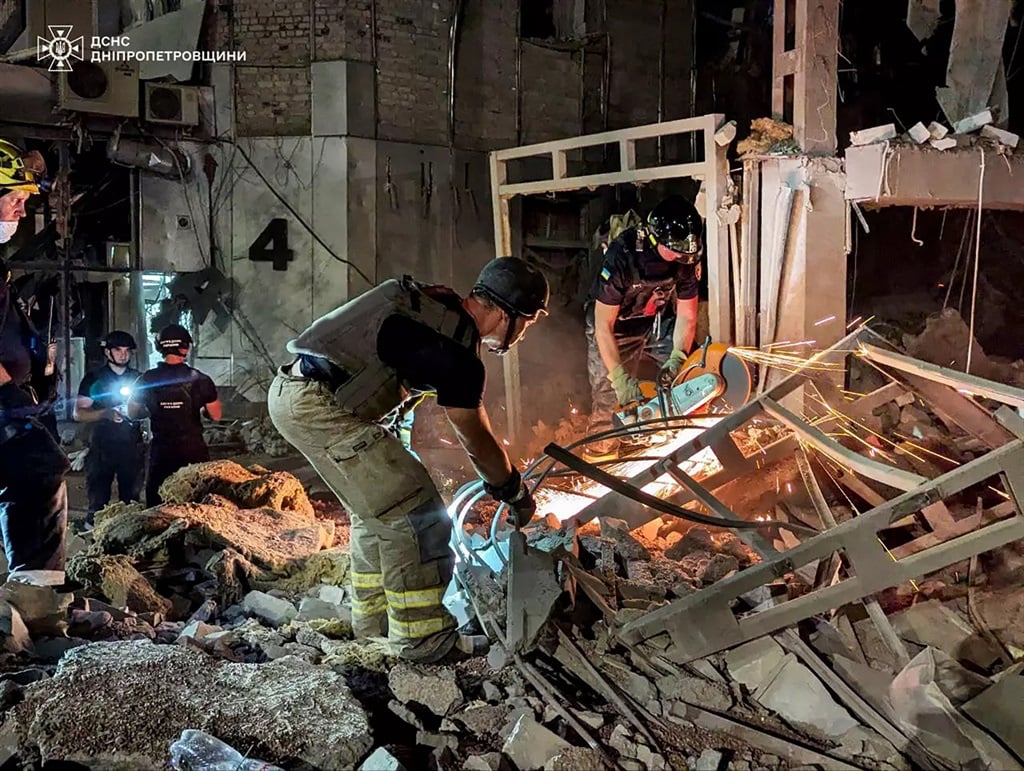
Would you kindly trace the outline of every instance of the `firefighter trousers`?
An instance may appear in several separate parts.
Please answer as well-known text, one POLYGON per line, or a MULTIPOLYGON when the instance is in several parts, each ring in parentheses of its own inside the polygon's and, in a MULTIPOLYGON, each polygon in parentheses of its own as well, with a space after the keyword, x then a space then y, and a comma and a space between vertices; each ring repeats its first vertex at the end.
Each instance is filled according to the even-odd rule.
POLYGON ((452 525, 441 498, 426 468, 385 427, 360 419, 337 405, 328 386, 283 372, 277 374, 268 394, 268 410, 273 423, 284 438, 301 452, 348 511, 351 519, 351 575, 353 629, 357 638, 386 636, 402 658, 429 663, 446 655, 456 642, 455 620, 441 601, 453 574, 454 556, 449 546, 452 525))

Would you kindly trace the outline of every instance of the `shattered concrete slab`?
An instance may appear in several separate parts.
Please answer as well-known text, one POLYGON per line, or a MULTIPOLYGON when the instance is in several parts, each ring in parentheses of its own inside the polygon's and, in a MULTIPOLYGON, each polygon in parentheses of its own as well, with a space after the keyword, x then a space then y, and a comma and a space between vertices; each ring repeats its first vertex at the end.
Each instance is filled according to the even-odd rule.
POLYGON ((32 585, 9 581, 0 587, 0 602, 7 602, 17 610, 32 636, 56 636, 64 634, 67 628, 67 611, 74 597, 70 594, 58 594, 52 587, 32 585))
POLYGON ((388 677, 388 684, 396 698, 405 704, 414 703, 421 705, 437 716, 443 717, 463 701, 463 695, 456 681, 455 670, 448 668, 428 668, 406 663, 402 663, 392 669, 388 677))
POLYGON ((981 636, 976 629, 958 614, 937 600, 929 600, 912 606, 906 610, 892 615, 890 620, 896 632, 905 640, 922 646, 938 648, 954 659, 971 663, 983 671, 989 670, 1002 656, 1001 651, 993 644, 981 636))
POLYGON ((261 665, 225 663, 192 648, 137 642, 94 643, 67 652, 53 678, 27 686, 24 701, 12 710, 21 748, 38 755, 41 761, 59 760, 81 763, 91 768, 165 768, 170 744, 186 729, 198 727, 234 747, 242 747, 272 763, 299 762, 322 768, 354 767, 372 744, 367 716, 338 673, 287 658, 261 665), (301 721, 281 720, 284 714, 302 715, 301 721))
POLYGON ((32 641, 28 629, 19 612, 11 605, 7 603, 0 603, 0 646, 6 653, 19 653, 30 650, 32 646, 32 641))
POLYGON ((245 612, 260 619, 273 627, 279 627, 297 618, 298 612, 294 605, 287 600, 272 596, 260 591, 252 591, 245 596, 242 606, 245 612))
POLYGON ((534 771, 544 768, 547 763, 564 751, 572 747, 569 743, 538 723, 533 719, 524 715, 516 723, 503 744, 502 751, 521 771, 534 771))
POLYGON ((680 700, 704 708, 720 711, 725 711, 732 707, 733 701, 731 696, 725 689, 703 679, 686 675, 669 675, 658 680, 657 687, 659 693, 663 699, 680 700))
POLYGON ((766 636, 750 641, 727 652, 725 656, 726 667, 731 677, 752 691, 756 690, 779 668, 786 656, 786 652, 773 638, 766 636))
POLYGON ((843 707, 836 703, 829 692, 811 670, 799 662, 793 654, 787 654, 782 665, 768 681, 760 686, 754 697, 763 706, 779 714, 782 718, 795 727, 831 738, 839 737, 859 724, 843 707))
POLYGON ((1021 708, 1024 703, 1024 678, 1019 675, 1010 675, 1003 678, 970 701, 963 705, 963 711, 1000 740, 1024 763, 1024 713, 1021 708))
POLYGON ((980 759, 988 768, 1011 768, 1017 765, 1006 750, 964 716, 958 707, 984 690, 989 681, 966 670, 940 651, 928 647, 915 657, 894 679, 889 689, 889 697, 899 724, 907 735, 918 739, 929 752, 956 766, 969 765, 980 759))

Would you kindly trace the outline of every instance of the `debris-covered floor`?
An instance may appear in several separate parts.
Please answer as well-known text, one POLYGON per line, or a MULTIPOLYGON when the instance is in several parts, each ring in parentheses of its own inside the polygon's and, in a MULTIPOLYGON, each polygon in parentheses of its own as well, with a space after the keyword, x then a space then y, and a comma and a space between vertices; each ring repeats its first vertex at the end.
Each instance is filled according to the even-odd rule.
MULTIPOLYGON (((540 516, 520 535, 501 527, 490 542, 494 505, 473 506, 456 545, 484 559, 465 558, 455 602, 476 611, 493 641, 489 654, 449 666, 418 666, 394 660, 384 641, 353 641, 349 620, 347 516, 295 461, 277 458, 297 474, 223 459, 182 470, 165 483, 161 507, 113 504, 98 515, 94 532, 72 538, 68 577, 83 587, 72 595, 15 583, 0 587, 3 640, 4 753, 18 764, 63 761, 99 768, 195 768, 198 754, 216 752, 228 764, 247 756, 285 768, 623 769, 928 768, 1020 768, 1020 657, 1024 655, 1023 548, 1014 540, 845 602, 725 646, 714 606, 741 577, 771 572, 726 602, 739 623, 844 588, 858 557, 783 561, 829 533, 852 532, 902 492, 850 470, 814 442, 795 442, 785 426, 765 415, 729 435, 753 461, 751 469, 712 488, 733 516, 758 523, 753 531, 713 527, 650 511, 638 527, 627 500, 570 476, 556 477, 540 491, 540 516), (601 515, 587 521, 579 513, 596 501, 601 515), (686 644, 711 653, 687 656, 686 644)), ((803 416, 861 459, 877 459, 928 484, 1021 445, 1018 428, 993 402, 940 384, 941 392, 854 355, 850 369, 861 390, 843 392, 847 414, 816 402, 820 381, 807 379, 803 416)), ((941 518, 929 496, 924 514, 897 516, 877 536, 894 562, 1013 522, 1012 479, 997 475, 961 489, 943 486, 941 518)), ((574 417, 560 428, 537 427, 537 437, 567 443, 586 420, 574 417)), ((908 348, 927 358, 928 340, 959 320, 937 319, 908 348)), ((687 467, 699 478, 712 478, 729 466, 697 458, 687 467)), ((651 444, 636 453, 657 456, 682 443, 651 444)), ((651 462, 612 467, 625 478, 651 462)), ((662 479, 659 496, 680 498, 662 479)))

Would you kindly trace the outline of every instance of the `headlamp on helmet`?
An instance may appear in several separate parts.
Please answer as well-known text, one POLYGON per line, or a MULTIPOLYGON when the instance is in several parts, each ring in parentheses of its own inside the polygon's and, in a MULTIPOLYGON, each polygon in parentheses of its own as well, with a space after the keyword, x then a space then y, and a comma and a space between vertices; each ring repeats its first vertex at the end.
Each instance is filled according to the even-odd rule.
POLYGON ((45 178, 45 162, 38 152, 26 153, 9 141, 0 139, 0 194, 12 191, 21 191, 33 194, 51 190, 51 181, 45 178))

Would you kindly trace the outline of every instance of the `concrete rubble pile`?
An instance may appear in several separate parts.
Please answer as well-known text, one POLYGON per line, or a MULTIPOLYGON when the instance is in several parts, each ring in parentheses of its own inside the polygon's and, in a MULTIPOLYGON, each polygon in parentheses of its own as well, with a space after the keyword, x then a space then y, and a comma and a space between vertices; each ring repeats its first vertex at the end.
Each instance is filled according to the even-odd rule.
MULTIPOLYGON (((1019 588, 1024 549, 1007 548, 878 596, 903 653, 894 649, 860 604, 685 664, 674 663, 650 642, 630 647, 616 636, 626 624, 759 564, 761 558, 733 532, 661 516, 634 530, 612 516, 571 529, 549 514, 518 534, 503 527, 483 562, 460 571, 464 599, 495 641, 488 656, 448 665, 415 665, 394 659, 385 641, 355 642, 351 631, 344 524, 322 517, 294 476, 220 461, 184 469, 161 490, 168 503, 150 510, 113 505, 99 515, 92 545, 72 557, 69 574, 85 587, 74 596, 12 583, 0 587, 0 682, 5 716, 0 751, 24 762, 77 761, 94 768, 160 768, 198 736, 283 768, 558 770, 620 768, 641 771, 676 768, 748 771, 782 768, 1021 768, 1019 701, 1024 682, 1014 661, 1024 649, 1024 605, 1019 588)), ((717 491, 733 510, 810 521, 812 508, 791 458, 717 491)), ((913 437, 914 443, 959 460, 981 452, 919 402, 907 400, 880 408, 866 420, 884 438, 913 437)), ((815 571, 789 572, 741 599, 751 610, 810 591, 815 571)), ((794 536, 781 527, 765 526, 778 550, 792 549, 794 536)), ((469 542, 481 543, 487 521, 465 525, 469 542)), ((765 445, 781 433, 768 423, 750 441, 765 445)), ((923 472, 919 454, 895 456, 893 462, 923 472)), ((832 492, 831 507, 840 521, 854 516, 832 492)), ((968 501, 949 501, 957 515, 968 501)))
MULTIPOLYGON (((760 562, 759 556, 731 531, 661 516, 636 529, 608 516, 578 527, 566 526, 551 514, 519 533, 488 540, 493 510, 479 505, 479 519, 467 518, 465 542, 490 569, 471 564, 462 574, 468 594, 491 634, 504 642, 491 650, 490 663, 513 666, 545 699, 540 727, 623 768, 753 769, 787 767, 899 769, 908 768, 1024 768, 1024 720, 1015 706, 1024 691, 1024 616, 1024 547, 1012 543, 792 627, 683 664, 669 660, 654 638, 636 646, 616 635, 627 624, 700 592, 760 562)), ((888 464, 931 480, 992 450, 909 389, 858 419, 872 455, 884 453, 888 464)), ((741 517, 763 519, 769 540, 779 553, 797 547, 802 539, 775 523, 822 524, 793 455, 716 489, 715 494, 741 517)), ((821 588, 825 563, 782 573, 740 599, 735 611, 746 616, 821 588)), ((900 491, 840 474, 844 490, 817 460, 832 515, 841 525, 900 491)), ((951 521, 962 525, 1007 497, 985 483, 944 501, 951 521)), ((915 355, 927 361, 930 349, 944 349, 944 366, 954 353, 945 331, 958 325, 949 316, 933 319, 924 335, 907 343, 915 355)), ((896 552, 930 536, 935 527, 920 515, 903 519, 887 536, 896 552)), ((1012 370, 1000 369, 975 347, 975 360, 991 378, 1015 382, 1012 370)), ((762 422, 757 447, 766 447, 781 434, 762 422)), ((867 393, 891 384, 873 368, 877 381, 863 381, 857 389, 867 393)), ((519 767, 542 767, 534 758, 519 767)), ((840 442, 860 450, 851 437, 840 442)))

